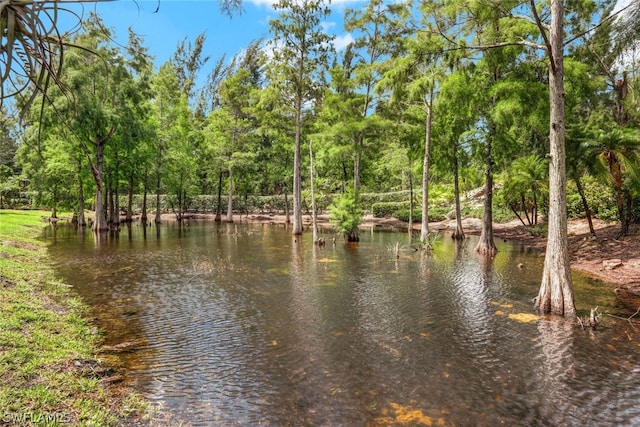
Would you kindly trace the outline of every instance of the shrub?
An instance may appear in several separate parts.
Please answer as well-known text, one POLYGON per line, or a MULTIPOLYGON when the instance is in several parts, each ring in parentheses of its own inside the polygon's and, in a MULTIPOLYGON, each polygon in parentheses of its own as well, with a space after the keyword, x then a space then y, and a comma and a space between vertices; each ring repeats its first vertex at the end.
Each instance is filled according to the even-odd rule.
POLYGON ((396 212, 405 208, 408 212, 409 206, 409 201, 404 202, 383 202, 373 203, 371 211, 373 216, 377 218, 381 218, 391 216, 396 216, 396 212))
MULTIPOLYGON (((405 222, 409 222, 409 209, 407 208, 403 208, 395 212, 393 216, 398 219, 405 222)), ((415 209, 414 207, 413 216, 413 222, 416 222, 421 221, 422 214, 422 210, 420 209, 415 209)))
POLYGON ((362 220, 362 211, 359 205, 357 196, 351 192, 347 192, 339 197, 335 198, 333 204, 329 207, 330 211, 330 220, 337 232, 343 234, 348 241, 353 242, 359 241, 358 228, 362 220))
MULTIPOLYGON (((593 216, 604 221, 618 221, 618 216, 617 209, 612 189, 609 186, 602 183, 590 175, 585 175, 581 180, 586 199, 592 212, 593 216)), ((574 182, 570 181, 567 187, 567 213, 569 218, 580 218, 585 216, 585 212, 583 208, 582 202, 574 182)))

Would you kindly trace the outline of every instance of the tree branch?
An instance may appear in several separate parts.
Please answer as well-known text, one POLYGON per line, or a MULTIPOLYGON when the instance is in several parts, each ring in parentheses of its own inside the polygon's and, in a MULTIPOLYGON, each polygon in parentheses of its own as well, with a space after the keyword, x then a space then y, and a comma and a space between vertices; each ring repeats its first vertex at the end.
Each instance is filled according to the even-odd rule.
POLYGON ((530 4, 535 20, 536 24, 540 31, 542 37, 544 41, 544 47, 547 51, 550 59, 550 67, 555 70, 555 61, 553 57, 551 46, 546 30, 550 27, 543 23, 538 14, 535 4, 535 0, 530 0, 530 4))
POLYGON ((565 46, 571 43, 577 39, 600 27, 601 26, 617 17, 623 12, 630 8, 633 4, 631 1, 628 5, 622 8, 618 11, 610 15, 602 20, 597 24, 576 35, 564 43, 565 46))

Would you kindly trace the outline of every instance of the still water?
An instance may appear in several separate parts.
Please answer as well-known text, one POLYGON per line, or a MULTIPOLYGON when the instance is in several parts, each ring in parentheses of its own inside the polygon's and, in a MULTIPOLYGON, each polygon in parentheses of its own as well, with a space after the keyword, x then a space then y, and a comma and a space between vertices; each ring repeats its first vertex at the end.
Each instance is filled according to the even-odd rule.
MULTIPOLYGON (((116 237, 97 239, 89 232, 82 235, 65 228, 46 232, 57 271, 93 309, 109 345, 134 343, 130 352, 121 353, 129 384, 172 414, 172 422, 185 425, 362 426, 394 425, 513 426, 640 426, 640 335, 631 323, 604 315, 604 328, 586 332, 573 323, 533 315, 531 298, 537 294, 543 258, 523 248, 500 241, 499 252, 492 262, 485 262, 474 253, 475 237, 459 248, 446 235, 437 241, 429 254, 408 249, 406 233, 364 231, 359 244, 351 245, 338 241, 320 248, 313 245, 309 233, 295 239, 283 226, 195 223, 183 228, 171 223, 149 228, 133 226, 116 237), (397 242, 402 246, 398 259, 393 249, 397 242)), ((609 288, 577 278, 577 306, 582 311, 597 305, 606 313, 625 315, 609 288)))

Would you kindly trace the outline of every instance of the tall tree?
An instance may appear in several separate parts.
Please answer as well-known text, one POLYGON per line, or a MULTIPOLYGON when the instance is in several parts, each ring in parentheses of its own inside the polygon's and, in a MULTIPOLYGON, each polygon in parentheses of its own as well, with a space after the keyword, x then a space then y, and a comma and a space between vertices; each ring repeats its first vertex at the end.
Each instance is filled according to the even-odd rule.
POLYGON ((256 127, 251 115, 252 101, 252 96, 257 84, 248 68, 240 68, 229 75, 222 83, 219 89, 220 107, 210 115, 210 119, 208 132, 211 142, 215 145, 214 150, 217 156, 226 167, 228 172, 228 179, 227 222, 233 222, 234 172, 251 162, 255 156, 251 144, 255 138, 251 133, 256 127))
POLYGON ((63 93, 56 99, 56 109, 79 144, 80 148, 89 161, 96 188, 95 199, 95 217, 92 227, 94 231, 102 232, 109 229, 104 201, 105 192, 104 171, 106 147, 118 130, 118 116, 119 100, 114 97, 122 78, 126 78, 124 74, 117 72, 118 78, 112 79, 110 67, 118 65, 110 62, 119 57, 117 51, 107 44, 111 36, 106 30, 97 16, 92 13, 89 18, 83 22, 83 32, 74 37, 74 43, 84 48, 69 51, 66 56, 64 78, 69 84, 68 88, 74 96, 73 102, 63 93))
POLYGON ((156 130, 154 163, 154 171, 153 175, 155 179, 156 207, 154 220, 156 224, 160 224, 162 211, 161 200, 161 195, 163 191, 162 183, 165 172, 167 151, 172 141, 172 128, 178 117, 177 106, 180 102, 181 96, 180 90, 173 63, 169 61, 162 65, 153 79, 152 86, 154 96, 153 103, 153 112, 152 116, 153 126, 156 130))
POLYGON ((444 40, 438 36, 438 28, 440 24, 434 18, 438 16, 442 6, 434 2, 421 2, 420 7, 420 24, 409 21, 410 14, 401 13, 400 17, 404 17, 403 26, 407 32, 415 34, 411 37, 403 37, 403 49, 395 52, 386 62, 384 69, 384 77, 380 82, 379 87, 389 88, 393 90, 392 102, 406 109, 412 109, 419 108, 423 110, 423 145, 421 190, 422 194, 421 225, 420 241, 427 242, 429 235, 429 191, 434 103, 439 89, 440 81, 444 78, 447 58, 443 51, 444 40), (407 31, 414 26, 413 31, 407 31))
POLYGON ((576 311, 573 293, 573 285, 570 266, 568 246, 566 196, 565 114, 564 97, 564 0, 552 0, 550 9, 551 21, 549 26, 544 25, 533 1, 531 7, 544 41, 549 63, 550 128, 549 171, 549 205, 547 245, 540 289, 535 301, 535 308, 542 312, 570 316, 575 316, 576 311))
POLYGON ((383 92, 376 91, 376 86, 383 76, 379 64, 399 47, 398 41, 406 30, 400 22, 410 14, 406 4, 390 4, 380 0, 374 0, 367 3, 365 8, 347 9, 345 13, 345 30, 355 35, 354 40, 345 53, 344 70, 350 85, 343 84, 336 92, 339 96, 346 97, 349 113, 341 115, 342 128, 348 128, 347 138, 351 139, 353 164, 353 188, 356 194, 360 191, 363 158, 367 152, 371 152, 371 146, 380 132, 383 123, 374 115, 383 92))
POLYGON ((324 84, 324 71, 332 45, 332 38, 324 30, 322 22, 331 12, 323 0, 281 0, 273 6, 280 12, 279 18, 269 21, 274 37, 273 57, 269 73, 272 84, 278 86, 282 95, 282 100, 292 106, 291 114, 294 127, 293 201, 293 221, 292 234, 298 235, 303 233, 302 216, 302 177, 301 172, 302 158, 301 149, 303 137, 303 120, 305 108, 321 96, 324 84))

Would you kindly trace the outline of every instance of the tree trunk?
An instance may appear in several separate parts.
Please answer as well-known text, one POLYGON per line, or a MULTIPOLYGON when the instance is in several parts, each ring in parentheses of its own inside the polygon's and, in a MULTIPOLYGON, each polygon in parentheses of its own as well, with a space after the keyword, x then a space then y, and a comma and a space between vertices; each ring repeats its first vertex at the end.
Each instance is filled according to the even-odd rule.
POLYGON ((161 200, 160 196, 161 190, 161 180, 160 169, 159 165, 157 170, 156 191, 156 205, 155 220, 154 220, 156 224, 160 224, 161 222, 161 200))
POLYGON ((361 134, 357 134, 355 142, 354 165, 354 173, 353 182, 354 194, 359 194, 360 189, 361 185, 360 177, 361 171, 361 160, 362 156, 361 152, 362 142, 363 137, 361 134))
POLYGON ((622 216, 620 236, 629 236, 629 230, 632 219, 632 209, 633 201, 631 193, 626 187, 623 192, 624 196, 625 205, 624 206, 624 212, 622 216))
POLYGON ((286 187, 285 186, 284 199, 284 205, 285 212, 286 224, 290 224, 291 223, 290 218, 290 214, 288 202, 288 197, 286 189, 286 187))
POLYGON ((293 220, 292 235, 299 235, 303 233, 302 214, 302 198, 301 194, 302 190, 301 181, 301 143, 302 121, 302 94, 298 94, 296 101, 295 122, 295 138, 294 161, 293 188, 293 220))
POLYGON ((570 316, 575 316, 576 311, 573 293, 573 286, 569 260, 566 207, 565 130, 563 48, 563 0, 552 0, 551 5, 550 47, 549 54, 550 130, 549 201, 548 234, 544 265, 540 289, 535 301, 535 307, 539 312, 570 316))
POLYGON ((84 212, 85 208, 84 194, 83 183, 81 174, 82 166, 82 161, 80 157, 78 160, 78 210, 77 221, 78 225, 83 227, 86 226, 86 221, 84 212))
POLYGON ((222 208, 221 203, 222 205, 222 188, 223 174, 222 170, 220 170, 219 175, 219 180, 217 196, 217 206, 216 211, 215 222, 221 222, 222 208))
POLYGON ((454 168, 454 192, 455 204, 456 226, 456 231, 452 234, 452 238, 456 240, 464 240, 465 237, 462 225, 461 210, 460 202, 459 185, 459 167, 458 162, 457 147, 454 147, 454 160, 453 164, 454 168))
MULTIPOLYGON (((118 181, 117 177, 114 181, 113 196, 114 200, 113 205, 113 229, 118 230, 120 226, 120 214, 119 191, 118 181)), ((118 175, 116 172, 116 177, 118 175)))
POLYGON ((498 251, 494 241, 493 228, 492 202, 493 196, 493 165, 492 142, 493 134, 487 138, 486 155, 485 166, 486 164, 485 177, 485 197, 484 201, 482 225, 480 237, 475 249, 479 253, 490 256, 494 255, 498 251))
POLYGON ((596 238, 596 233, 593 224, 592 218, 592 214, 581 183, 579 176, 575 173, 574 180, 576 184, 577 190, 580 196, 583 207, 585 211, 585 215, 587 219, 591 236, 596 238))
POLYGON ((228 172, 228 194, 227 207, 226 222, 231 223, 233 222, 233 171, 230 165, 228 172))
POLYGON ((131 171, 129 178, 128 186, 127 193, 128 191, 127 206, 127 210, 125 220, 125 222, 130 223, 132 222, 133 210, 133 198, 134 188, 133 190, 134 184, 134 175, 131 171))
POLYGON ((142 224, 146 226, 147 222, 148 222, 147 209, 147 196, 148 192, 146 182, 146 178, 145 176, 145 180, 143 192, 142 205, 141 220, 142 224))
POLYGON ((408 174, 410 194, 409 205, 408 231, 409 239, 409 244, 412 241, 413 227, 414 201, 413 190, 412 162, 410 159, 409 164, 409 169, 408 174))
POLYGON ((104 154, 104 145, 99 143, 96 145, 95 164, 92 168, 94 179, 96 184, 95 209, 95 219, 92 226, 92 231, 99 232, 107 231, 109 227, 108 226, 106 215, 103 202, 104 192, 103 174, 104 154))
POLYGON ((110 186, 112 190, 111 197, 112 197, 111 206, 113 210, 112 213, 112 229, 118 230, 120 225, 120 212, 119 189, 119 160, 118 153, 116 150, 115 157, 115 169, 111 180, 110 181, 110 186))
POLYGON ((315 200, 314 177, 313 149, 311 140, 309 140, 309 147, 310 169, 310 184, 311 198, 312 220, 312 238, 314 243, 319 243, 318 232, 317 217, 317 213, 315 200))
POLYGON ((429 191, 430 155, 430 149, 432 133, 432 117, 433 95, 433 87, 431 87, 429 93, 429 98, 426 104, 427 110, 425 125, 425 151, 423 161, 422 188, 422 204, 421 227, 421 232, 420 241, 423 243, 427 242, 429 234, 429 218, 428 211, 429 191))

